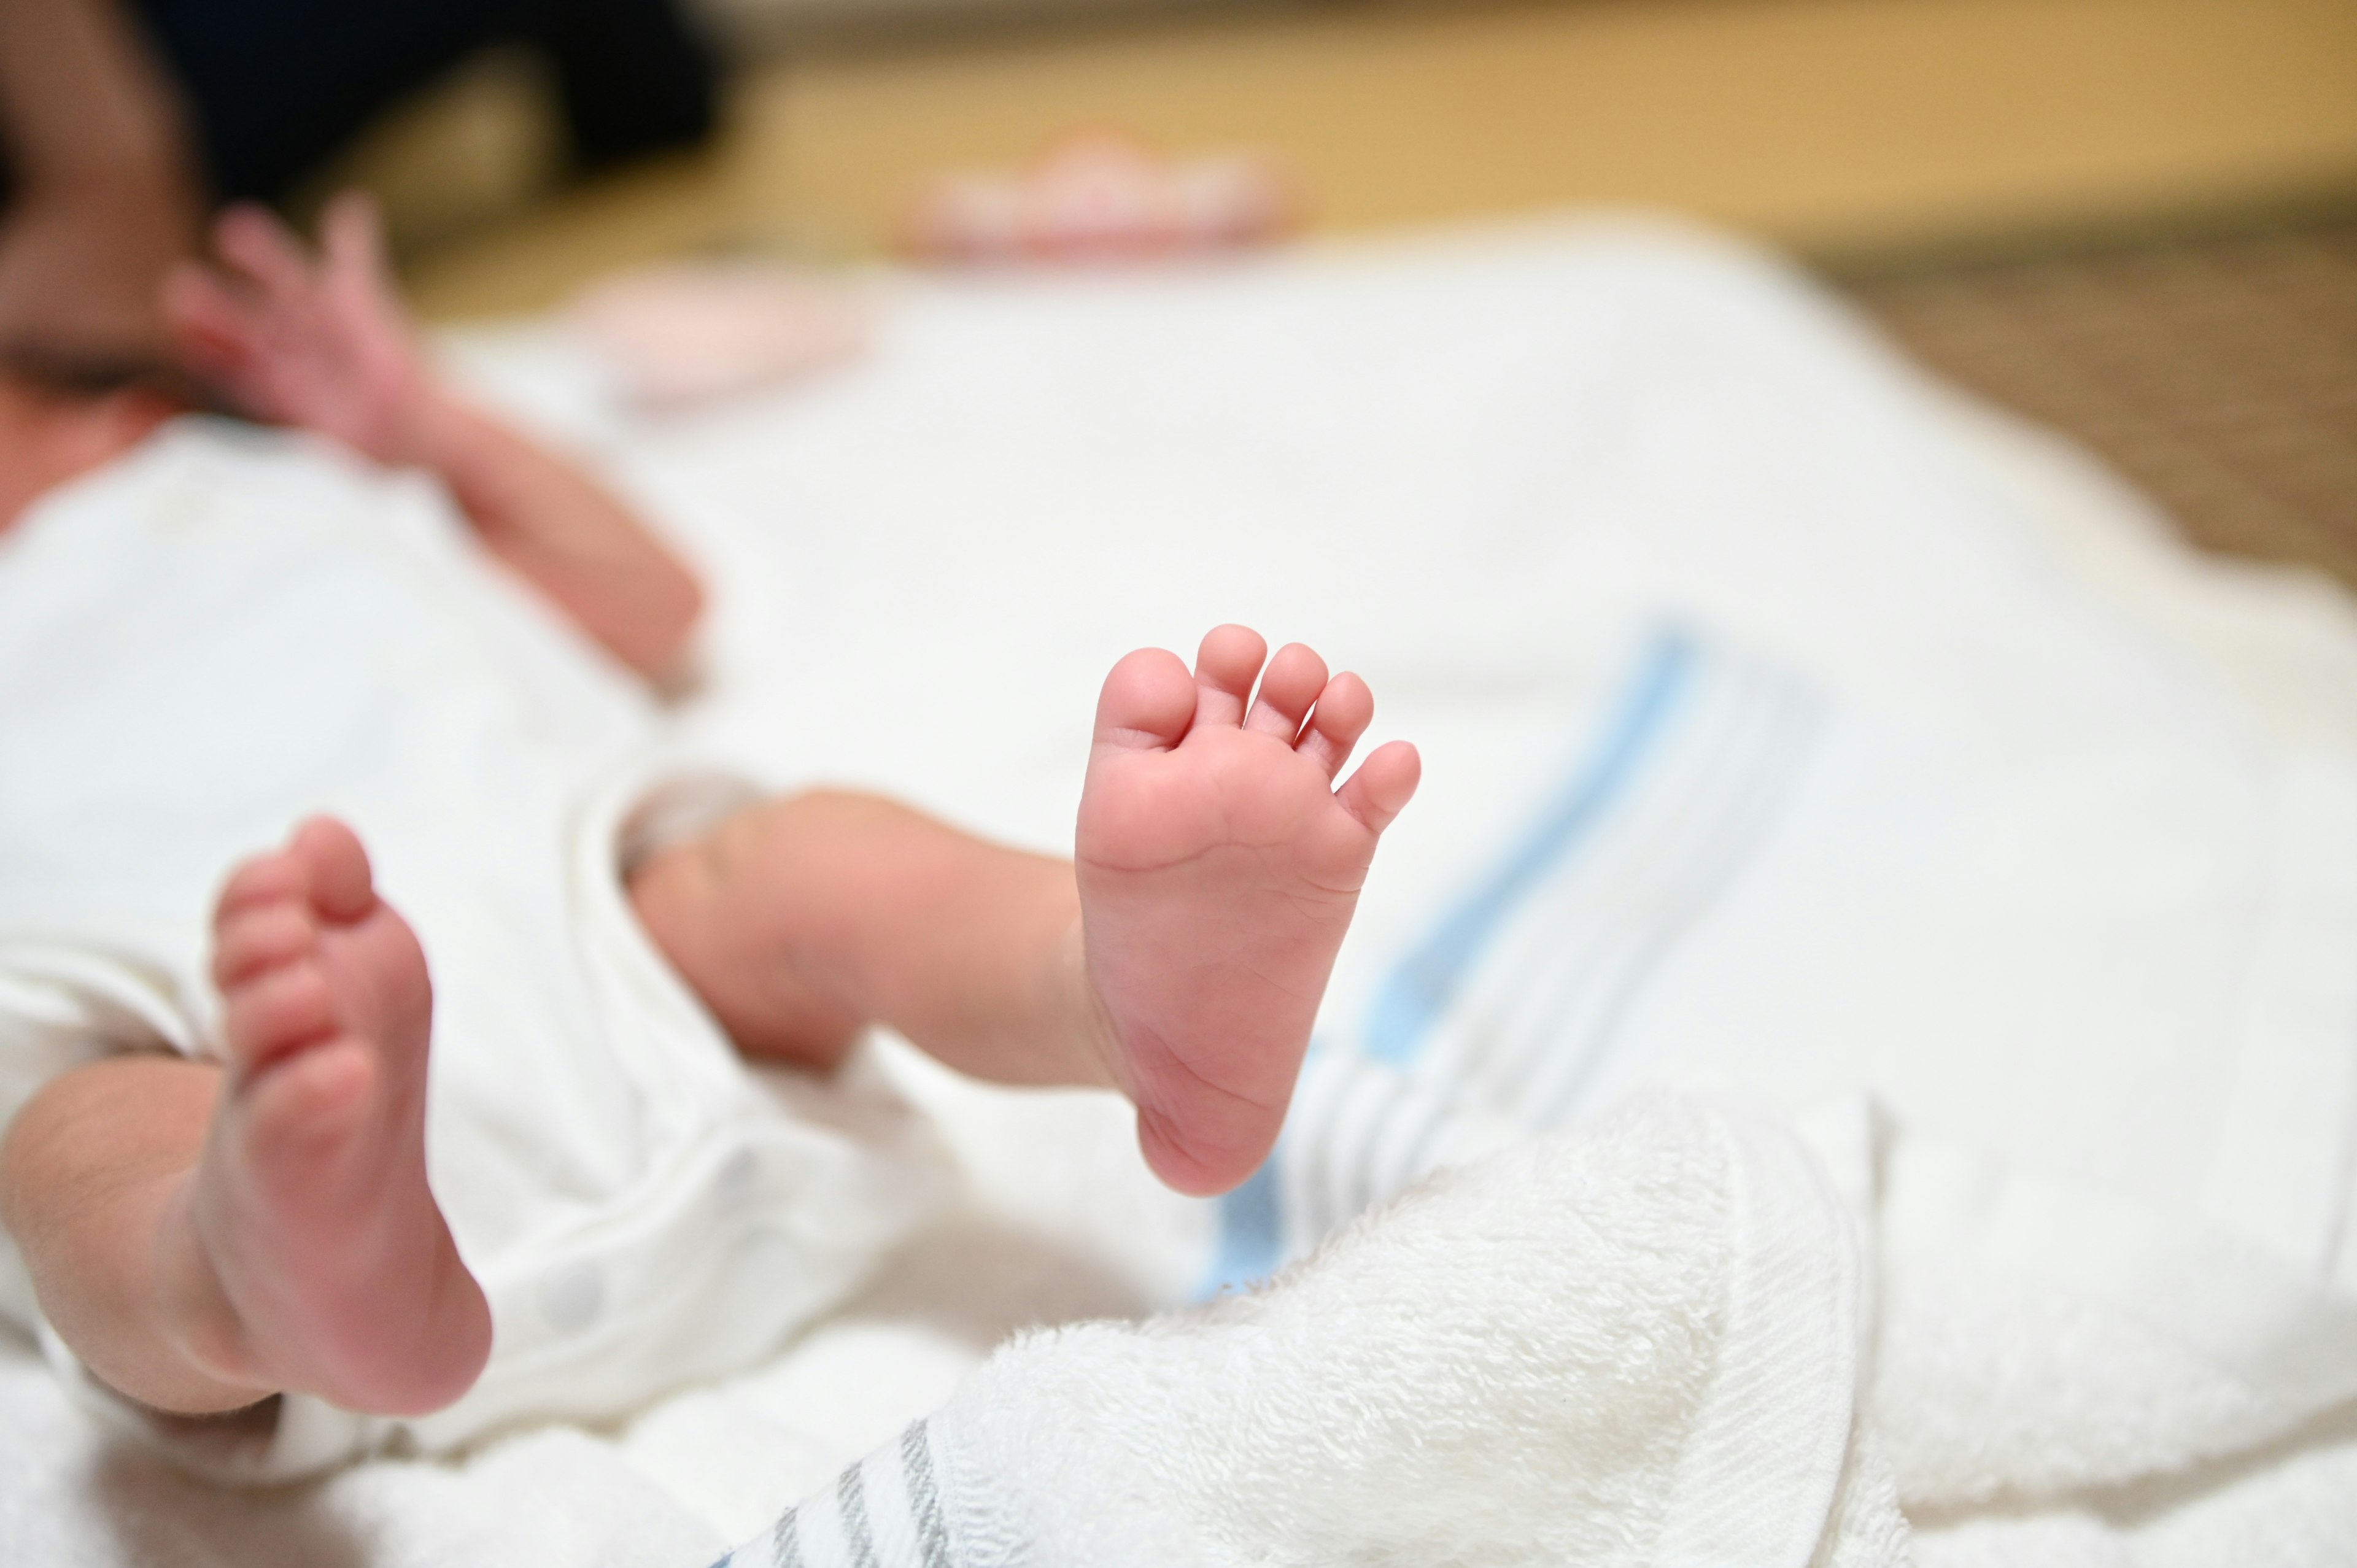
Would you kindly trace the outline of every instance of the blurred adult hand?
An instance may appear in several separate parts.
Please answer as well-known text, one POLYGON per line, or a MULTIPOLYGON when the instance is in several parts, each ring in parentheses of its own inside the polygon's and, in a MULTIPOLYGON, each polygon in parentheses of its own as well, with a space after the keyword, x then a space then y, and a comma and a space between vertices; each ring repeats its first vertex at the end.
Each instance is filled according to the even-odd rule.
POLYGON ((317 430, 387 466, 430 464, 436 392, 418 349, 415 330, 392 281, 376 209, 366 196, 347 192, 328 207, 316 253, 274 216, 255 206, 232 207, 215 223, 213 263, 185 263, 172 270, 163 292, 167 319, 184 369, 238 408, 260 419, 317 430))
POLYGON ((200 200, 178 97, 130 21, 111 0, 0 0, 0 136, 12 177, 9 206, 0 217, 0 352, 21 367, 87 382, 157 364, 165 349, 156 297, 167 268, 194 251, 201 225, 200 200))
POLYGON ((80 378, 106 379, 112 372, 150 367, 162 359, 163 340, 156 306, 158 285, 171 266, 192 252, 199 225, 193 203, 165 192, 84 191, 70 200, 37 196, 21 200, 0 223, 0 349, 33 367, 80 378))

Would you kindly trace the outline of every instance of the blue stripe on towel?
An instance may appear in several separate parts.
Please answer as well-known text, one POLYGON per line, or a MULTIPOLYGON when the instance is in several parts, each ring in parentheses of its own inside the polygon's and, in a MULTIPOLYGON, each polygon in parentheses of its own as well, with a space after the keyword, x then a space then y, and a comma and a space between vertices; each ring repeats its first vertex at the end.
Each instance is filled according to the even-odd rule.
POLYGON ((1240 1288, 1265 1279, 1280 1262, 1284 1242, 1277 1184, 1277 1160, 1272 1155, 1246 1182, 1220 1198, 1217 1254, 1198 1296, 1210 1297, 1227 1288, 1240 1288))
MULTIPOLYGON (((1490 939, 1520 900, 1588 832, 1625 788, 1693 681, 1701 650, 1694 637, 1674 628, 1649 635, 1623 683, 1610 718, 1571 776, 1507 856, 1383 982, 1372 1013, 1364 1054, 1394 1066, 1410 1059, 1490 939)), ((1282 1260, 1286 1243, 1278 1161, 1273 1155, 1246 1182, 1220 1199, 1216 1255, 1200 1293, 1204 1297, 1265 1279, 1282 1260)))
POLYGON ((1206 1293, 1254 1281, 1422 1172, 1425 1150, 1458 1105, 1537 1130, 1561 1124, 1604 1070, 1631 1005, 1687 929, 1717 902, 1779 816, 1821 728, 1821 703, 1809 683, 1775 666, 1672 629, 1647 638, 1575 768, 1499 860, 1384 978, 1369 1010, 1364 1050, 1336 1052, 1326 1043, 1307 1062, 1276 1153, 1246 1186, 1224 1199, 1206 1293))
POLYGON ((1434 1022, 1446 1009, 1480 952, 1519 900, 1584 837, 1624 788, 1691 682, 1699 650, 1690 636, 1673 628, 1651 636, 1603 738, 1504 860, 1383 981, 1371 1013, 1364 1042, 1365 1054, 1390 1065, 1403 1065, 1414 1058, 1434 1022))

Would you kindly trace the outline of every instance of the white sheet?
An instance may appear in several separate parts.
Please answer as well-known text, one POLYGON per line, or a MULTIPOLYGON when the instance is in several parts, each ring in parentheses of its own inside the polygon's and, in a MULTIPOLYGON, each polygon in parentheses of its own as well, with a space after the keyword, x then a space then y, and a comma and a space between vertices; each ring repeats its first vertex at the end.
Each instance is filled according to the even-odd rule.
MULTIPOLYGON (((784 782, 820 777, 881 787, 1013 840, 1057 847, 1068 835, 1094 682, 1119 652, 1234 618, 1315 644, 1375 686, 1378 735, 1412 735, 1427 756, 1426 790, 1387 841, 1327 1020, 1343 1032, 1381 972, 1533 804, 1643 630, 1672 619, 1796 671, 1828 703, 1823 749, 1750 865, 1660 963, 1626 1022, 1629 1070, 1731 1076, 1792 1105, 1864 1083, 1900 1113, 2057 1179, 2227 1221, 2307 1273, 2357 1284, 2349 1170, 2357 1058, 2357 624, 2344 600, 2276 575, 2192 564, 2074 460, 1953 404, 1807 286, 1740 250, 1646 226, 1573 224, 1103 281, 905 285, 877 355, 801 392, 662 428, 630 424, 598 399, 596 371, 559 333, 533 329, 465 345, 468 369, 553 429, 593 446, 703 556, 719 589, 709 689, 684 719, 694 742, 784 782)), ((524 1545, 544 1563, 706 1559, 935 1401, 1012 1325, 1140 1307, 1189 1285, 1207 1250, 1203 1212, 1159 1197, 1136 1169, 1119 1108, 1077 1097, 1001 1097, 896 1058, 965 1156, 974 1200, 858 1305, 763 1369, 661 1405, 619 1432, 526 1434, 455 1468, 378 1464, 270 1502, 221 1498, 93 1444, 28 1362, 0 1360, 0 1558, 56 1563, 492 1561, 524 1545)), ((2074 1505, 2067 1528, 2100 1543, 2196 1541, 2222 1492, 2198 1477, 2178 1493, 2074 1505)), ((2342 1432, 2282 1472, 2357 1477, 2357 1442, 2342 1432)), ((1953 1521, 1959 1553, 1986 1523, 1953 1521)))

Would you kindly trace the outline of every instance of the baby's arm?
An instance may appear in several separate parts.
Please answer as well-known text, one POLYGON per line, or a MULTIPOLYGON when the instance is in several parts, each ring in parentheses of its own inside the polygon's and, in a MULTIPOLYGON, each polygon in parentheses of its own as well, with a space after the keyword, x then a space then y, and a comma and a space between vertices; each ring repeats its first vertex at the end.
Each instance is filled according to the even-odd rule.
POLYGON ((346 196, 329 207, 317 259, 274 219, 257 209, 231 209, 216 228, 219 267, 183 266, 167 284, 166 307, 181 352, 191 370, 256 416, 317 430, 385 465, 424 467, 441 477, 490 552, 531 583, 619 658, 651 678, 672 668, 702 610, 697 580, 626 506, 586 474, 448 392, 426 370, 385 264, 377 218, 364 197, 346 196))

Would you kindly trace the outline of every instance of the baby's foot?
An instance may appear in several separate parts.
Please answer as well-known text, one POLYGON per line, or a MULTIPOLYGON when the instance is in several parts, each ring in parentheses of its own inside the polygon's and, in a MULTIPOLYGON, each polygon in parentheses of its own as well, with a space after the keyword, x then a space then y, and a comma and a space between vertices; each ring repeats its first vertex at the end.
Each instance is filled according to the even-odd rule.
POLYGON ((343 824, 321 818, 303 825, 285 849, 247 862, 228 883, 215 915, 214 978, 222 993, 230 1062, 190 1197, 196 1240, 236 1324, 224 1344, 189 1347, 236 1380, 317 1395, 341 1407, 371 1413, 417 1414, 449 1403, 470 1385, 489 1355, 491 1325, 485 1297, 459 1257, 425 1178, 424 1114, 432 997, 424 955, 409 926, 375 895, 364 850, 343 824))
POLYGON ((1136 1105, 1141 1144, 1151 1168, 1174 1188, 1206 1195, 1230 1189, 1255 1169, 1274 1142, 1300 1067, 1316 1012, 1380 835, 1413 795, 1421 768, 1414 746, 1396 741, 1376 750, 1339 790, 1332 780, 1372 717, 1372 696, 1354 674, 1329 678, 1319 656, 1297 643, 1279 650, 1262 676, 1265 642, 1249 629, 1227 625, 1205 638, 1193 676, 1175 655, 1156 649, 1131 653, 1104 684, 1079 822, 1076 858, 1086 964, 1107 1024, 1109 1070, 1136 1105))

